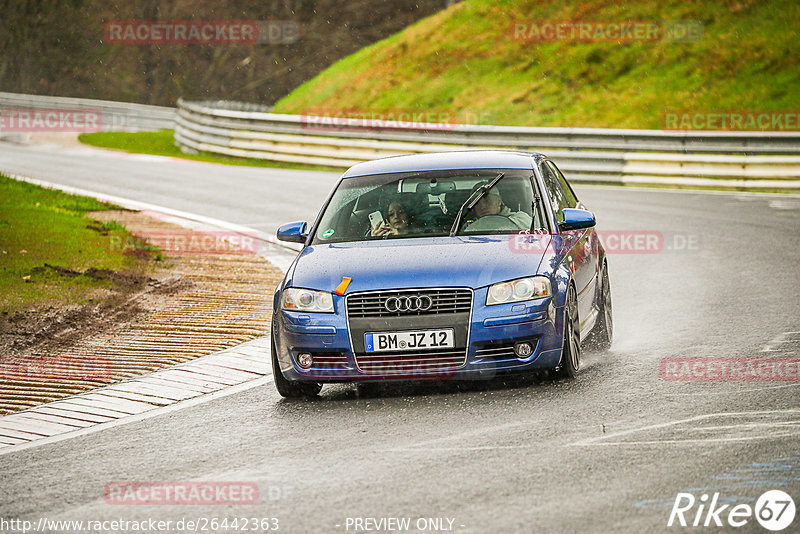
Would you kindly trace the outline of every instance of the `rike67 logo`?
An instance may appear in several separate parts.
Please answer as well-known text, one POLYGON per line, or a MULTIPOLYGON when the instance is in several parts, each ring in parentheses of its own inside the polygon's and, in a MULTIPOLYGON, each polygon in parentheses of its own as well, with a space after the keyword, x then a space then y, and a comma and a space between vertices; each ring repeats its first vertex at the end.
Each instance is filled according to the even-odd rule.
POLYGON ((719 504, 721 495, 717 492, 710 496, 703 493, 698 500, 692 493, 677 493, 667 524, 668 527, 676 526, 689 527, 702 527, 716 526, 741 527, 746 525, 754 518, 762 527, 771 531, 782 531, 792 524, 796 513, 795 504, 791 496, 780 490, 769 490, 762 494, 757 500, 754 507, 748 504, 719 504))

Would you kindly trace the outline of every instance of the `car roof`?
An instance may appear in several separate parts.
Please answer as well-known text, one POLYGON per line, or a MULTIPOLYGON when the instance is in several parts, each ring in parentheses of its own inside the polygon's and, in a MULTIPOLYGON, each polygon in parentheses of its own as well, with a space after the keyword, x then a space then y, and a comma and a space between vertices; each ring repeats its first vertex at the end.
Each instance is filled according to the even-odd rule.
POLYGON ((531 152, 506 150, 469 150, 463 151, 442 152, 393 156, 356 164, 345 172, 341 179, 379 174, 437 170, 491 168, 532 169, 532 160, 545 158, 543 154, 531 152))

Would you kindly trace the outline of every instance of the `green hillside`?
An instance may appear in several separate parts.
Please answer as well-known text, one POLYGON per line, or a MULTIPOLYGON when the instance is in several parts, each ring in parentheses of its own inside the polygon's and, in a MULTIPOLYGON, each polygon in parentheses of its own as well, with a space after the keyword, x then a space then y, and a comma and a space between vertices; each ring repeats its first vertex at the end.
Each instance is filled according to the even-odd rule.
POLYGON ((385 116, 404 111, 432 111, 448 122, 540 126, 635 128, 662 128, 664 111, 688 110, 693 112, 783 110, 800 110, 800 4, 795 0, 660 0, 632 0, 614 5, 604 1, 539 1, 467 0, 339 61, 277 103, 276 113, 338 113, 366 111, 383 112, 385 116), (515 27, 527 33, 548 21, 607 23, 630 21, 662 23, 661 28, 670 28, 677 20, 702 31, 700 38, 675 39, 660 32, 657 40, 595 40, 586 42, 564 39, 545 42, 514 38, 515 27))

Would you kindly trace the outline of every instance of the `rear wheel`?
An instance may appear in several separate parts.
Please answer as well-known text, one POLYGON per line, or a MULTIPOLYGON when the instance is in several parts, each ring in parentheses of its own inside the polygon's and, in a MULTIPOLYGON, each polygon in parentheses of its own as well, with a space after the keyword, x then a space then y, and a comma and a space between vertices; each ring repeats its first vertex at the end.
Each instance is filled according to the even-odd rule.
POLYGON ((596 323, 589 335, 589 343, 594 347, 600 350, 606 350, 610 348, 613 340, 613 312, 610 285, 606 264, 604 265, 601 276, 601 288, 598 318, 596 323))
POLYGON ((559 366, 556 371, 556 375, 563 378, 575 378, 580 367, 580 355, 581 351, 580 340, 580 330, 578 318, 576 293, 574 287, 570 285, 568 289, 567 297, 564 309, 564 324, 563 331, 564 333, 561 360, 559 366))
POLYGON ((295 382, 286 380, 281 371, 278 361, 274 336, 272 336, 271 342, 272 360, 273 378, 276 388, 281 396, 285 398, 292 398, 315 397, 321 391, 322 385, 318 383, 308 382, 295 382))

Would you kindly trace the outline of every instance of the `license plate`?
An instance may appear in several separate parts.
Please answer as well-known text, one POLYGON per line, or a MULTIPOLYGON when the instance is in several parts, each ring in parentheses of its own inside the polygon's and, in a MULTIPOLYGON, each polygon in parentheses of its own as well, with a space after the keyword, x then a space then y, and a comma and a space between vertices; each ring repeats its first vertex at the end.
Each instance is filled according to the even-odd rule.
POLYGON ((365 333, 365 344, 366 352, 396 351, 426 349, 454 348, 454 329, 439 329, 437 330, 428 330, 370 333, 365 333))

